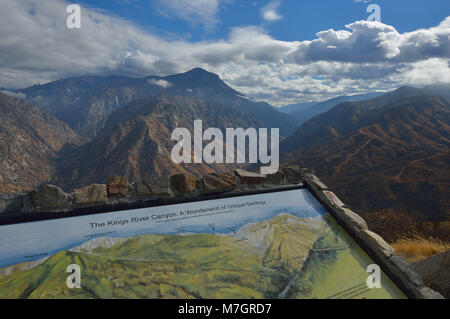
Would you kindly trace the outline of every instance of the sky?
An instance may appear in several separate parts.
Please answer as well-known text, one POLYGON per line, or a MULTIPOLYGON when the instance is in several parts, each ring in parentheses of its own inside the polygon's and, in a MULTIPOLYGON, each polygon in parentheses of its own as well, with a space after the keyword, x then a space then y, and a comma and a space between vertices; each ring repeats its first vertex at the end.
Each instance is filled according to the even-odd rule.
POLYGON ((62 0, 0 0, 0 87, 14 89, 74 76, 115 74, 136 77, 181 73, 198 66, 215 73, 231 86, 254 100, 264 100, 277 106, 295 103, 325 100, 336 96, 390 90, 403 85, 421 86, 439 81, 450 82, 450 0, 375 0, 104 0, 69 2, 62 0), (68 17, 67 6, 73 3, 81 6, 81 28, 68 29, 66 22, 68 17), (380 21, 367 21, 374 11, 367 12, 368 6, 377 5, 380 10, 380 21))

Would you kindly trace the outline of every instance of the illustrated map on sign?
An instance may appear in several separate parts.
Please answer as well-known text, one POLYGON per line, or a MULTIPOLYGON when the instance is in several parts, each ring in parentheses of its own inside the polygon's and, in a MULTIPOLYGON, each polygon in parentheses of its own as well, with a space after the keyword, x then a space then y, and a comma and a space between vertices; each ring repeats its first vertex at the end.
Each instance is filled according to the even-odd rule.
POLYGON ((382 272, 380 288, 368 289, 366 282, 368 277, 367 266, 375 263, 336 222, 307 189, 285 191, 108 213, 0 226, 0 298, 226 298, 287 298, 291 299, 318 298, 406 298, 401 290, 382 272), (81 272, 81 288, 69 289, 66 282, 69 275, 66 271, 71 264, 79 265, 81 272))

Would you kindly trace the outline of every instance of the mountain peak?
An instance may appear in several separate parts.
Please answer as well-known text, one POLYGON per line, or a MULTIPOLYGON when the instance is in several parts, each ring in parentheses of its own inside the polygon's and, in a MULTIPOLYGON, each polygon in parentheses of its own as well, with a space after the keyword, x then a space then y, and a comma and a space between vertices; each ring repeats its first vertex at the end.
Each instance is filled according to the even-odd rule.
POLYGON ((223 82, 222 81, 218 75, 214 73, 208 71, 202 68, 197 67, 197 68, 192 69, 184 73, 176 74, 178 75, 172 75, 174 76, 185 79, 196 80, 196 81, 201 80, 212 81, 210 80, 219 81, 223 82))
POLYGON ((173 92, 174 90, 181 94, 186 91, 193 92, 197 92, 196 95, 201 98, 210 98, 213 96, 220 96, 222 100, 233 98, 237 96, 242 96, 242 94, 231 88, 216 74, 205 70, 201 68, 195 68, 191 70, 180 74, 171 75, 163 78, 174 85, 170 88, 173 92))
POLYGON ((393 91, 400 92, 413 92, 415 93, 420 91, 420 89, 415 87, 409 86, 402 86, 397 89, 393 91))
POLYGON ((217 74, 210 72, 202 68, 198 67, 196 67, 184 73, 187 74, 199 74, 212 75, 217 76, 217 74))

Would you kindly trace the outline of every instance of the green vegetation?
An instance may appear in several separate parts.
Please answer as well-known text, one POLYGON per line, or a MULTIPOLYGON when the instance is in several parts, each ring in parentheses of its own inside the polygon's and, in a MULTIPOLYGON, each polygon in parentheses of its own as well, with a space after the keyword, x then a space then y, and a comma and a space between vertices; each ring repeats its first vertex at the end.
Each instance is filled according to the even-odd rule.
MULTIPOLYGON (((364 283, 368 275, 364 270, 370 260, 360 248, 330 220, 325 223, 320 220, 308 220, 281 213, 273 219, 244 226, 233 236, 209 234, 163 235, 147 235, 118 240, 112 247, 102 246, 89 250, 85 245, 74 251, 65 251, 58 253, 32 269, 18 268, 15 273, 0 277, 0 298, 189 298, 275 298, 279 297, 298 298, 327 297, 352 285, 364 283), (66 285, 66 266, 76 263, 81 267, 81 289, 68 289, 66 285), (348 246, 353 249, 331 250, 348 246)), ((387 297, 399 295, 397 291, 378 289, 379 293, 369 297, 387 297)))
POLYGON ((291 276, 301 270, 315 241, 322 233, 321 221, 306 223, 304 219, 294 217, 288 214, 280 214, 270 220, 247 226, 243 230, 247 239, 260 247, 265 247, 263 262, 266 267, 275 268, 289 276, 291 276))

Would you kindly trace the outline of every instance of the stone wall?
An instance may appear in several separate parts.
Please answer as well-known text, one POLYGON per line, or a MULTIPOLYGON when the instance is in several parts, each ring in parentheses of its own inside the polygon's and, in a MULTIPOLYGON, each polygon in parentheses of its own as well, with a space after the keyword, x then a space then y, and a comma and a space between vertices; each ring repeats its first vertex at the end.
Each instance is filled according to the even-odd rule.
POLYGON ((111 176, 106 184, 95 184, 66 193, 56 186, 52 185, 43 185, 32 191, 24 194, 0 196, 0 223, 2 219, 19 218, 23 216, 36 216, 54 214, 60 214, 66 217, 84 210, 107 211, 112 209, 142 206, 176 200, 197 200, 213 198, 217 194, 251 193, 253 191, 273 189, 304 184, 315 196, 352 237, 397 285, 411 298, 426 299, 439 299, 443 298, 439 293, 425 286, 421 278, 408 263, 394 254, 394 249, 378 235, 369 230, 365 220, 345 205, 335 194, 308 169, 302 169, 297 166, 287 166, 275 174, 266 176, 242 170, 236 170, 232 173, 217 174, 213 173, 199 179, 187 174, 179 174, 168 177, 156 177, 130 184, 123 178, 118 176, 111 176))

